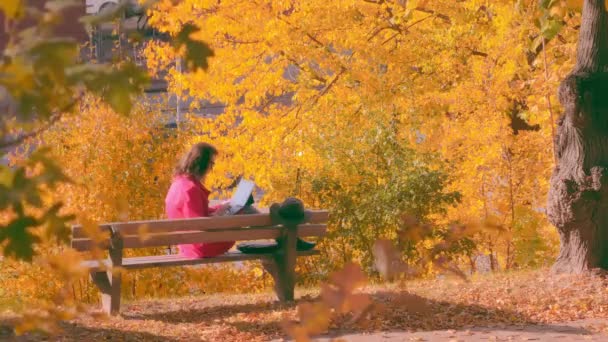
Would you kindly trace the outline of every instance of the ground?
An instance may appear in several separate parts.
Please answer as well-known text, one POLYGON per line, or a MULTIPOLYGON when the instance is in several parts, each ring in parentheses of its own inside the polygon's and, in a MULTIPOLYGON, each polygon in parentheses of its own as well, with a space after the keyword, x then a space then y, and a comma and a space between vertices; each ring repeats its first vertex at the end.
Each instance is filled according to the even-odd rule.
MULTIPOLYGON (((442 341, 561 340, 608 340, 608 278, 597 276, 550 276, 547 270, 486 276, 474 278, 467 282, 457 279, 445 279, 429 281, 414 281, 401 284, 368 286, 363 290, 371 294, 374 304, 365 317, 357 321, 348 316, 336 317, 328 332, 318 337, 320 341, 342 340, 349 341, 442 341)), ((286 336, 282 329, 282 322, 296 318, 296 306, 276 303, 271 293, 250 295, 223 295, 140 301, 124 304, 122 315, 103 320, 83 318, 62 324, 63 332, 56 336, 48 337, 30 333, 16 338, 10 328, 10 320, 4 319, 4 327, 0 327, 0 340, 32 341, 37 340, 70 341, 101 340, 140 341, 254 341, 283 340, 286 336)), ((316 300, 318 290, 298 290, 298 303, 316 300)))

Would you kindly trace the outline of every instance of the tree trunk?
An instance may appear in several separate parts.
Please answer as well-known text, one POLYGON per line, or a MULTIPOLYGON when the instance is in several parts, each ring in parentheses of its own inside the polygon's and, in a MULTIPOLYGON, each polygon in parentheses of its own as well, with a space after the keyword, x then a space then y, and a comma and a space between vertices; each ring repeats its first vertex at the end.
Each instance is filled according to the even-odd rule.
POLYGON ((608 22, 604 0, 585 0, 579 37, 576 66, 559 86, 559 99, 565 111, 559 122, 556 138, 557 160, 551 180, 547 208, 548 219, 558 228, 561 242, 561 250, 553 269, 556 272, 581 273, 595 268, 608 269, 608 73, 608 22))

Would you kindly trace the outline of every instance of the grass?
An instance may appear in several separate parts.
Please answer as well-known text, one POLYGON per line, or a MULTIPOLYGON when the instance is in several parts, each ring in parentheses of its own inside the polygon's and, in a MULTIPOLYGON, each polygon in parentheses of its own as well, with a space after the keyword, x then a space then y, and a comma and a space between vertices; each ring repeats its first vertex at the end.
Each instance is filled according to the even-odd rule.
MULTIPOLYGON (((598 276, 550 276, 547 270, 475 276, 468 282, 456 279, 413 281, 401 284, 374 285, 361 289, 372 296, 374 304, 363 319, 354 322, 348 315, 335 318, 330 327, 330 333, 389 331, 427 331, 443 329, 465 329, 475 327, 526 326, 587 319, 608 318, 608 279, 598 276)), ((63 331, 52 339, 65 341, 100 340, 190 341, 194 340, 215 341, 264 341, 284 337, 282 321, 296 319, 297 305, 276 303, 272 292, 252 295, 215 295, 129 302, 124 304, 122 315, 102 320, 84 317, 61 324, 63 331)), ((317 300, 318 289, 303 289, 297 291, 298 303, 317 300)), ((0 330, 0 338, 15 339, 6 327, 0 330)), ((30 334, 20 338, 26 340, 40 339, 40 335, 30 334)), ((600 326, 596 330, 607 329, 600 326)))

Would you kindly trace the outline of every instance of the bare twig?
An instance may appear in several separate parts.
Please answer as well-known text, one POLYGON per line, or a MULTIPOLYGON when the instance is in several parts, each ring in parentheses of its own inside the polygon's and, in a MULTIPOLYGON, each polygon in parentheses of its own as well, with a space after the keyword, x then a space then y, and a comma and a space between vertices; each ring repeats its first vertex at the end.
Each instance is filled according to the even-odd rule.
POLYGON ((475 50, 468 47, 465 49, 468 49, 471 53, 472 55, 476 56, 485 57, 483 58, 488 57, 488 55, 487 53, 475 50))
POLYGON ((50 128, 54 123, 60 119, 61 114, 53 115, 47 124, 33 131, 19 135, 17 137, 6 139, 0 142, 0 149, 3 149, 21 144, 26 140, 36 136, 50 128))
POLYGON ((327 93, 331 88, 336 83, 343 73, 347 70, 345 67, 341 67, 341 70, 324 89, 317 95, 316 99, 311 105, 315 104, 318 99, 327 93))
POLYGON ((394 34, 381 43, 381 45, 384 45, 392 40, 400 34, 398 32, 394 34))
POLYGON ((224 36, 224 39, 228 42, 235 44, 240 44, 244 45, 249 44, 256 44, 264 42, 261 40, 252 40, 250 41, 240 40, 235 37, 231 35, 226 33, 224 36))
POLYGON ((433 14, 437 17, 443 20, 447 23, 451 23, 451 19, 449 16, 439 13, 436 12, 436 11, 421 7, 417 7, 416 10, 422 12, 426 13, 433 14))
POLYGON ((21 134, 15 137, 11 138, 5 138, 0 141, 0 149, 3 149, 21 144, 26 140, 34 137, 42 133, 50 128, 62 117, 63 113, 68 111, 77 103, 81 100, 82 96, 80 96, 72 101, 64 107, 59 109, 56 113, 52 115, 47 123, 41 127, 33 131, 21 134))
POLYGON ((420 19, 405 27, 404 30, 405 31, 406 31, 414 26, 427 20, 428 19, 433 17, 437 15, 436 14, 432 14, 428 16, 420 19))

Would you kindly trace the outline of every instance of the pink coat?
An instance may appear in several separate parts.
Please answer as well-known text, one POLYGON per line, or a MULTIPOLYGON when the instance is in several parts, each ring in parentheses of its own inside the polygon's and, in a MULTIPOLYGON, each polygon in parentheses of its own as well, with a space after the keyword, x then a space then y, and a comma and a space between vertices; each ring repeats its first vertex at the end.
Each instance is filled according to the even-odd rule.
MULTIPOLYGON (((213 213, 218 208, 214 207, 210 208, 208 199, 210 192, 202 185, 200 181, 191 176, 182 175, 175 177, 167 194, 165 200, 165 208, 167 217, 171 219, 185 218, 206 217, 213 213)), ((234 245, 235 241, 225 241, 227 242, 204 243, 188 244, 178 245, 181 255, 192 258, 212 257, 226 252, 234 245)))

